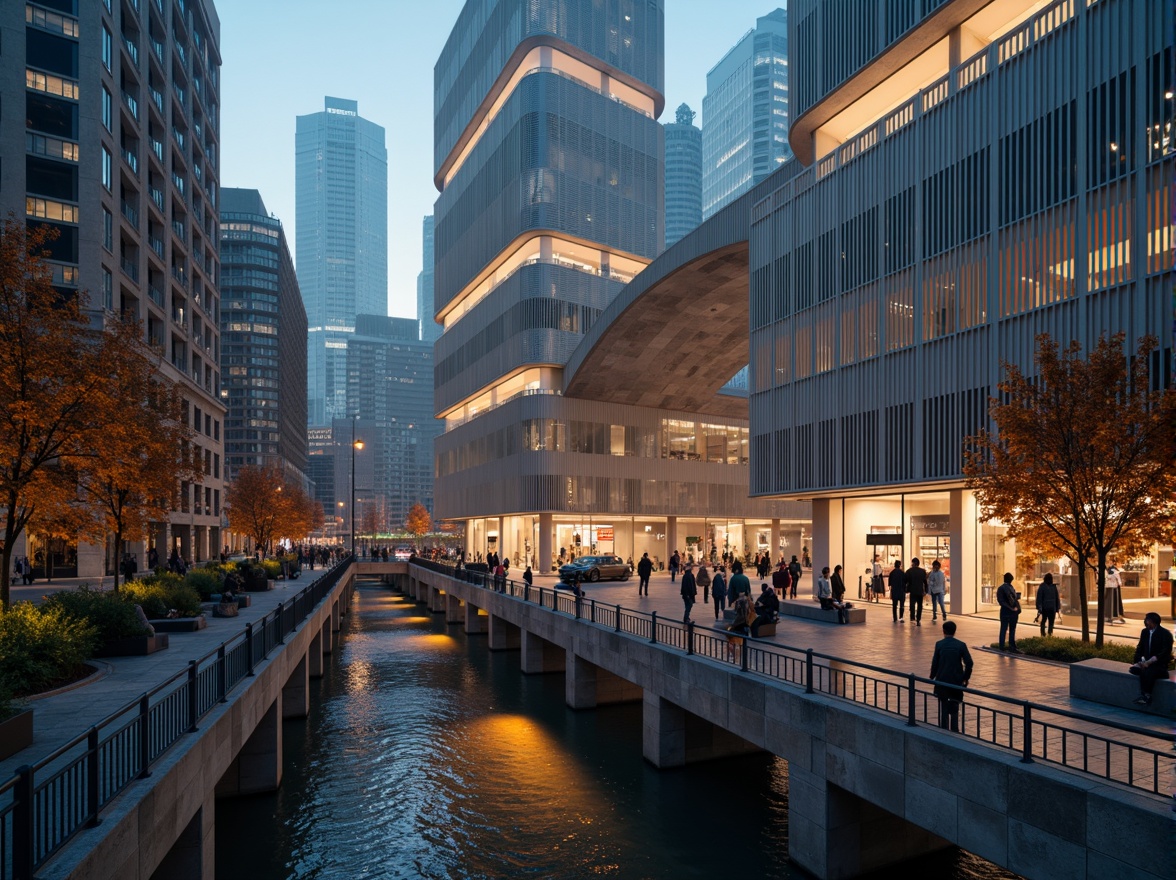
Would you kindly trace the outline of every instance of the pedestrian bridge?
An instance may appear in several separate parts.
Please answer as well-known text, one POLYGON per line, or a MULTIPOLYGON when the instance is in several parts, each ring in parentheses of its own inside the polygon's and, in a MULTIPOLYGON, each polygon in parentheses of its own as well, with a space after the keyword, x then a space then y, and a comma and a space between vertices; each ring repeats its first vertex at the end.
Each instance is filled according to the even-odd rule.
POLYGON ((761 640, 733 646, 721 632, 573 596, 565 591, 508 583, 503 594, 483 587, 478 574, 466 572, 461 580, 447 567, 421 560, 410 565, 361 563, 360 573, 382 575, 468 633, 486 633, 490 650, 518 650, 524 674, 563 672, 567 705, 580 710, 625 700, 644 703, 643 756, 661 769, 757 750, 772 752, 789 763, 789 856, 819 878, 848 878, 953 844, 1028 878, 1160 878, 1168 869, 1156 849, 1171 833, 1168 790, 1174 771, 1173 736, 996 695, 969 691, 958 735, 934 727, 938 706, 927 679, 761 640))

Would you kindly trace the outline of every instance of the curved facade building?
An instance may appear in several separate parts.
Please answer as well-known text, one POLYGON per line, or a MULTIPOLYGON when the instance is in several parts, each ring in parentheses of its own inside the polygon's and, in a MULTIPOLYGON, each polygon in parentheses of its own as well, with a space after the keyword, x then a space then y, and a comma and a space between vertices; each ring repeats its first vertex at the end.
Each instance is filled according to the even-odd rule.
MULTIPOLYGON (((688 537, 704 538, 703 516, 741 518, 747 510, 746 421, 711 418, 700 431, 696 415, 564 397, 564 366, 609 303, 663 248, 663 132, 656 119, 663 109, 663 5, 660 1, 538 2, 534 0, 468 0, 435 68, 435 284, 436 319, 445 329, 435 345, 435 407, 447 428, 436 444, 436 515, 465 522, 471 552, 498 551, 545 571, 565 552, 609 552, 665 558, 688 537), (699 513, 698 526, 679 537, 676 516, 699 513), (716 450, 709 466, 705 449, 712 433, 716 450)), ((756 508, 769 513, 775 504, 757 501, 756 508)))
MULTIPOLYGON (((789 6, 793 70, 792 148, 811 165, 756 203, 751 218, 751 486, 754 496, 813 499, 814 565, 843 563, 851 576, 861 574, 876 552, 885 559, 941 559, 950 572, 950 600, 954 612, 985 611, 1003 571, 1019 571, 1000 522, 980 522, 974 496, 963 487, 961 440, 988 424, 988 399, 995 395, 1003 359, 1031 370, 1037 333, 1089 347, 1103 334, 1125 330, 1130 348, 1146 333, 1165 341, 1154 362, 1154 381, 1171 385, 1171 292, 1173 285, 1173 6, 1144 0, 867 4, 871 20, 862 26, 863 4, 798 0, 789 6)), ((1171 550, 1128 563, 1127 598, 1156 596, 1171 550)))

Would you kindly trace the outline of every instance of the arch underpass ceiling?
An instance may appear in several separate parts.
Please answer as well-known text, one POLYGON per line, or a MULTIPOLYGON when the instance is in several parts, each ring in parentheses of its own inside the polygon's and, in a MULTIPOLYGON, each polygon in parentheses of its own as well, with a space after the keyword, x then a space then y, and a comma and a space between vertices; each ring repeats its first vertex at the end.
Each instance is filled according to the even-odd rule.
MULTIPOLYGON (((672 256, 696 234, 705 232, 703 227, 664 254, 628 284, 602 314, 570 360, 565 373, 564 396, 743 419, 748 417, 747 397, 717 393, 749 360, 749 312, 747 207, 736 203, 743 213, 742 229, 728 229, 727 243, 676 266, 672 256)), ((714 242, 696 241, 693 250, 714 242)))

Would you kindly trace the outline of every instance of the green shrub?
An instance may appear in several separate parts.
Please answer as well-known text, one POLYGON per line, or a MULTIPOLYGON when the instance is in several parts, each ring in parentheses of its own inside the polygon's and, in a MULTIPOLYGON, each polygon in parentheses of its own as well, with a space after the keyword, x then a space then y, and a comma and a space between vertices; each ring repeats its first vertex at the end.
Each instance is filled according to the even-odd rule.
POLYGON ((281 577, 282 573, 282 569, 280 561, 276 559, 267 558, 262 561, 261 565, 265 571, 267 579, 275 580, 281 577))
POLYGON ((90 589, 87 585, 74 590, 66 590, 50 595, 42 605, 42 609, 56 609, 73 619, 87 622, 96 629, 98 645, 114 640, 148 634, 136 615, 133 605, 122 601, 120 596, 112 592, 90 589))
MULTIPOLYGON (((1017 646, 1024 654, 1065 663, 1072 663, 1095 658, 1112 660, 1129 664, 1134 662, 1135 649, 1132 645, 1114 642, 1107 642, 1099 649, 1091 642, 1083 642, 1079 639, 1067 637, 1047 636, 1041 637, 1022 638, 1017 640, 1017 646)), ((999 648, 994 642, 990 647, 999 648)))
POLYGON ((223 581, 223 576, 219 566, 215 568, 191 569, 184 578, 184 583, 196 590, 203 601, 209 601, 213 593, 220 593, 223 581))
POLYGON ((121 587, 121 596, 125 602, 140 605, 149 619, 161 619, 167 617, 173 609, 181 617, 194 617, 202 612, 200 596, 196 589, 183 583, 175 574, 168 577, 175 578, 178 583, 173 583, 162 578, 131 582, 121 587))
POLYGON ((14 696, 25 696, 38 693, 74 679, 83 673, 85 661, 97 647, 97 630, 92 624, 73 617, 56 607, 38 608, 27 602, 21 602, 0 614, 0 681, 14 696))

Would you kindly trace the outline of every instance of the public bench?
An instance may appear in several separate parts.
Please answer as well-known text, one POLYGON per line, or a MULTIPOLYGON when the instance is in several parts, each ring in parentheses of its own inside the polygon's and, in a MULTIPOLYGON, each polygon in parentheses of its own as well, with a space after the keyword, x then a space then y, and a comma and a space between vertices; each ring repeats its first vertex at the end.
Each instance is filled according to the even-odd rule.
MULTIPOLYGON (((757 638, 764 638, 777 635, 777 622, 772 622, 759 625, 757 638)), ((728 608, 724 610, 724 622, 727 626, 735 620, 734 611, 728 608)))
POLYGON ((1128 672, 1130 664, 1097 658, 1069 664, 1069 692, 1071 696, 1124 708, 1136 709, 1168 716, 1176 705, 1176 683, 1170 679, 1157 681, 1154 686, 1152 703, 1146 707, 1133 704, 1139 695, 1139 679, 1128 672))
MULTIPOLYGON (((818 604, 810 600, 797 599, 781 601, 780 614, 806 619, 836 624, 838 620, 837 611, 833 609, 825 610, 818 604)), ((864 624, 866 620, 866 609, 856 605, 846 610, 849 624, 864 624)))

